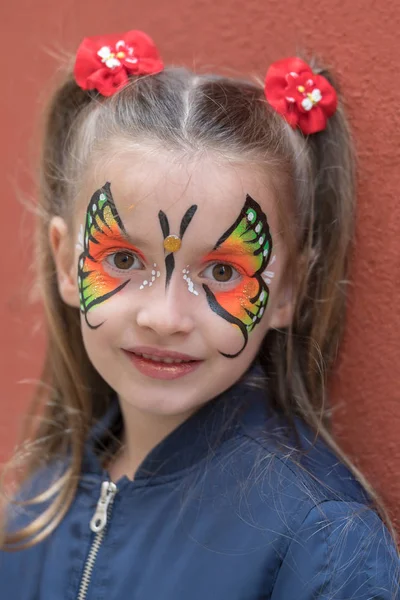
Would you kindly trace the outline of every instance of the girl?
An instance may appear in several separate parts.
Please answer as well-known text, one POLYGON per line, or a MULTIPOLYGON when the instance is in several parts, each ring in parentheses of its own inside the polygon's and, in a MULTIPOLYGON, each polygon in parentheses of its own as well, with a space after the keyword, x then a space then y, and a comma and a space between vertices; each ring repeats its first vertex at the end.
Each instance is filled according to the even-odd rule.
POLYGON ((42 385, 37 393, 41 424, 30 434, 28 467, 18 497, 7 513, 0 567, 2 597, 24 599, 202 600, 398 598, 399 560, 388 520, 370 488, 337 448, 329 432, 325 396, 326 376, 335 356, 343 320, 346 273, 353 228, 353 160, 347 124, 330 75, 294 57, 271 65, 264 85, 165 68, 151 39, 139 31, 123 35, 85 39, 78 50, 74 71, 55 94, 48 114, 41 171, 39 261, 49 340, 42 385))

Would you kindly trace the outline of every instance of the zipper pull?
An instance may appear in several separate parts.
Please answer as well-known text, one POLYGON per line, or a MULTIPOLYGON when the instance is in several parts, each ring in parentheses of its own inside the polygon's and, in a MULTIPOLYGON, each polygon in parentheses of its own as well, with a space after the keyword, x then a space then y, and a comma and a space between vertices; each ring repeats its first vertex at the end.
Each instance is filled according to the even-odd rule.
POLYGON ((108 507, 110 503, 113 499, 117 491, 117 486, 113 482, 107 481, 102 482, 100 497, 97 504, 95 512, 90 522, 90 529, 95 533, 99 533, 103 530, 107 523, 107 513, 108 507))

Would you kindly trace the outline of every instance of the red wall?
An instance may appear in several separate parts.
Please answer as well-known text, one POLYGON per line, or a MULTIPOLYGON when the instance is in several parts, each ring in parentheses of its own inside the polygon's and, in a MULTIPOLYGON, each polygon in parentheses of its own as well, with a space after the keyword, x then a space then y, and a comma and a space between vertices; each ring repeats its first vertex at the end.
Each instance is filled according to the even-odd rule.
POLYGON ((0 164, 2 181, 0 232, 0 257, 1 381, 0 455, 6 457, 15 439, 19 418, 30 392, 30 384, 20 382, 38 375, 42 349, 40 312, 34 304, 32 219, 23 203, 32 203, 34 161, 37 151, 35 134, 43 100, 57 65, 56 55, 76 48, 82 37, 134 28, 146 30, 156 41, 166 62, 191 66, 204 65, 211 69, 225 67, 244 73, 264 73, 269 62, 294 53, 298 48, 313 49, 335 67, 340 77, 358 147, 359 167, 359 199, 357 243, 350 294, 348 326, 338 371, 333 384, 336 430, 346 448, 358 462, 400 519, 400 341, 400 311, 398 306, 400 231, 400 180, 399 157, 400 137, 398 32, 400 28, 400 5, 397 0, 387 0, 383 3, 366 0, 286 0, 285 4, 278 0, 171 0, 67 1, 20 0, 2 10, 0 43, 2 60, 0 110, 2 143, 0 164))

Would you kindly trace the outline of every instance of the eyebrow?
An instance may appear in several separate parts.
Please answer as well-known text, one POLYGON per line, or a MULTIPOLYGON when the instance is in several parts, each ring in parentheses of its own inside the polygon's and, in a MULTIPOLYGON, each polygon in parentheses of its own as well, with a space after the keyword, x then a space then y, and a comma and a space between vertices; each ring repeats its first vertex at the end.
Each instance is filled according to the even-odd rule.
POLYGON ((137 237, 135 238, 131 236, 124 230, 120 230, 117 235, 112 233, 108 236, 107 236, 110 240, 115 239, 120 239, 127 243, 128 245, 140 248, 144 247, 148 249, 150 245, 148 240, 137 237))
POLYGON ((241 256, 251 254, 253 254, 253 251, 249 248, 248 252, 245 247, 241 246, 243 247, 239 247, 229 248, 230 249, 220 247, 216 248, 215 247, 213 248, 209 251, 205 253, 205 257, 211 254, 218 254, 226 256, 241 256))

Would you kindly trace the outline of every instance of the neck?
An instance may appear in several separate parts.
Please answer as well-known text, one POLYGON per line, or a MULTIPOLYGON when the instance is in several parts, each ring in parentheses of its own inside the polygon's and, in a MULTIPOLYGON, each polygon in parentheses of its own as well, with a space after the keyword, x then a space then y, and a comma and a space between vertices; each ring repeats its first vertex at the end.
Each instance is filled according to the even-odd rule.
POLYGON ((122 449, 108 467, 111 476, 114 481, 125 475, 129 478, 133 479, 138 468, 143 461, 150 452, 154 448, 174 430, 191 416, 194 410, 176 415, 158 415, 141 411, 127 402, 120 398, 119 401, 124 423, 124 428, 122 442, 123 446, 122 449))

